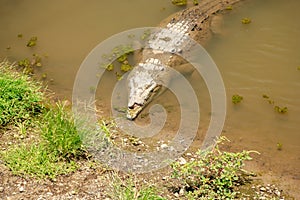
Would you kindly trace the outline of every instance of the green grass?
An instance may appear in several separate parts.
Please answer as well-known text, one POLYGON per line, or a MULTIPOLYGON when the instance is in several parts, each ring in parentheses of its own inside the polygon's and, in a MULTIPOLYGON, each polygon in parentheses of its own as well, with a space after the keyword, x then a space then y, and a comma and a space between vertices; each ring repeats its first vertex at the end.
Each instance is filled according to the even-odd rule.
POLYGON ((35 141, 25 144, 18 144, 13 146, 6 151, 2 153, 3 160, 13 173, 17 175, 34 177, 39 178, 48 178, 52 179, 59 175, 75 171, 78 166, 76 162, 84 153, 78 133, 72 116, 68 110, 66 110, 62 104, 58 104, 52 107, 39 118, 39 129, 37 129, 41 136, 40 141, 35 141))
MULTIPOLYGON (((65 108, 63 104, 59 103, 55 105, 51 104, 45 104, 45 95, 41 90, 41 85, 33 81, 30 77, 24 74, 15 71, 15 66, 7 62, 0 62, 0 128, 4 128, 9 125, 16 128, 22 136, 27 138, 25 145, 22 140, 14 141, 14 145, 6 148, 8 150, 0 152, 1 158, 13 173, 22 176, 32 176, 40 178, 52 178, 58 175, 69 173, 77 168, 76 160, 84 155, 82 144, 71 112, 65 108), (30 140, 28 136, 38 133, 39 138, 30 140), (30 124, 30 133, 26 130, 30 124)), ((3 134, 9 134, 7 131, 3 134)))
POLYGON ((125 180, 121 179, 117 173, 113 173, 111 176, 111 183, 110 188, 111 186, 112 190, 108 195, 109 197, 113 199, 124 200, 164 200, 166 199, 157 194, 157 188, 154 187, 156 186, 141 185, 137 183, 137 182, 132 175, 128 175, 128 176, 125 180))
POLYGON ((43 108, 41 101, 43 101, 43 93, 39 90, 41 89, 40 85, 33 82, 30 79, 27 75, 12 72, 12 69, 14 66, 7 62, 0 62, 0 126, 5 126, 8 124, 12 124, 19 123, 25 121, 30 121, 30 117, 31 118, 40 114, 43 108))
POLYGON ((5 162, 5 164, 9 167, 13 174, 22 176, 26 176, 38 178, 48 178, 52 179, 59 175, 66 174, 74 171, 78 168, 74 161, 66 162, 59 161, 57 156, 54 153, 48 152, 43 144, 23 145, 17 146, 19 147, 14 146, 7 151, 3 153, 2 157, 5 162))
POLYGON ((79 135, 77 129, 74 118, 69 110, 67 110, 63 104, 59 103, 54 106, 46 113, 44 114, 43 118, 40 123, 41 134, 44 139, 46 143, 47 150, 54 153, 57 156, 66 159, 70 160, 71 159, 80 157, 82 154, 82 143, 79 135))

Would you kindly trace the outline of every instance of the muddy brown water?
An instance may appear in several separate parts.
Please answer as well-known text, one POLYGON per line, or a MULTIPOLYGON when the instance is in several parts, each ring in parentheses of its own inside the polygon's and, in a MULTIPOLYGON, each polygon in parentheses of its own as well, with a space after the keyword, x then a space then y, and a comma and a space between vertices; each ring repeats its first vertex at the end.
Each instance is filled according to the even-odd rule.
POLYGON ((300 164, 300 120, 299 116, 300 112, 300 72, 298 68, 300 64, 300 24, 294 21, 300 17, 299 10, 300 2, 295 0, 291 1, 271 0, 249 2, 224 17, 221 35, 216 35, 206 48, 217 64, 222 74, 226 87, 228 98, 228 107, 225 128, 225 135, 230 138, 234 138, 235 144, 250 149, 258 150, 261 154, 261 161, 267 171, 279 172, 282 177, 290 176, 299 181, 300 177, 300 172, 299 168, 300 164), (243 102, 239 105, 233 105, 230 101, 230 97, 234 94, 241 94, 244 98, 243 102), (274 108, 276 105, 288 108, 288 112, 284 114, 275 113, 274 108), (245 25, 239 22, 245 17, 251 18, 252 23, 245 25), (267 102, 262 96, 265 94, 274 102, 274 105, 267 102), (276 148, 278 143, 283 145, 281 151, 276 148))
MULTIPOLYGON (((276 172, 281 176, 289 176, 299 181, 300 177, 299 167, 300 163, 300 100, 300 69, 300 36, 300 11, 300 1, 296 0, 283 1, 279 0, 251 0, 233 7, 232 11, 218 22, 221 26, 216 28, 216 32, 206 48, 218 66, 224 80, 227 94, 227 115, 223 134, 232 140, 232 145, 239 149, 251 149, 259 151, 262 155, 258 159, 264 170, 276 172), (243 101, 237 105, 231 104, 231 97, 234 93, 243 96, 243 101), (274 106, 287 107, 289 112, 280 115, 274 110, 274 106), (241 23, 243 17, 250 17, 252 22, 246 25, 241 23), (278 144, 282 145, 282 149, 278 151, 278 144), (266 94, 270 99, 263 98, 266 94), (275 103, 270 105, 269 100, 275 103)), ((43 67, 37 71, 37 76, 47 72, 47 80, 50 88, 61 98, 71 99, 73 83, 77 71, 82 61, 92 48, 111 35, 131 28, 156 25, 163 19, 181 8, 171 5, 169 1, 156 0, 151 2, 146 0, 116 1, 55 1, 17 1, 1 0, 0 5, 0 20, 1 24, 0 37, 0 57, 12 60, 19 60, 29 56, 33 53, 38 53, 43 56, 43 67), (38 36, 37 46, 29 49, 25 46, 27 41, 32 36, 38 36), (23 34, 23 38, 17 38, 17 34, 23 34)), ((206 87, 197 76, 190 79, 200 100, 201 115, 200 134, 206 129, 210 114, 210 102, 206 87)), ((171 119, 168 130, 175 129, 179 119, 177 114, 179 110, 176 100, 169 100, 172 94, 167 92, 155 101, 166 106, 171 119)), ((110 100, 108 95, 101 95, 98 99, 105 116, 110 114, 110 100)), ((115 83, 115 76, 111 73, 107 73, 103 80, 102 88, 108 93, 112 89, 111 85, 115 83)), ((147 117, 139 119, 139 123, 147 122, 147 117)), ((196 140, 194 147, 200 144, 196 140)), ((165 136, 167 141, 169 136, 165 136)))

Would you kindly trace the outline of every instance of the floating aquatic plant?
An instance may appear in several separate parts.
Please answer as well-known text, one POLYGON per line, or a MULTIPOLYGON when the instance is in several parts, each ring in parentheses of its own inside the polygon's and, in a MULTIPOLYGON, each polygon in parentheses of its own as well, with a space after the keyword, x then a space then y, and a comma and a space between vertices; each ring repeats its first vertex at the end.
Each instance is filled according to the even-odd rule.
POLYGON ((177 6, 182 6, 187 5, 187 0, 172 0, 172 4, 173 4, 177 6))
POLYGON ((125 54, 121 55, 120 57, 118 57, 117 61, 121 63, 127 60, 127 54, 125 54))
POLYGON ((121 71, 126 72, 130 71, 133 67, 131 65, 127 64, 122 64, 121 67, 121 71))
POLYGON ((38 37, 34 36, 32 37, 31 37, 26 46, 28 47, 32 47, 36 45, 37 39, 37 38, 38 37))
MULTIPOLYGON (((281 107, 277 105, 275 105, 274 108, 275 111, 282 114, 286 113, 288 110, 288 108, 286 107, 281 107)), ((271 99, 270 98, 268 95, 264 94, 261 96, 266 99, 268 103, 274 105, 275 103, 275 101, 271 99)))
POLYGON ((247 24, 251 23, 251 19, 249 18, 244 18, 241 20, 242 24, 247 24))
POLYGON ((280 150, 278 151, 282 150, 282 143, 280 143, 278 142, 276 146, 277 146, 277 150, 280 150))
POLYGON ((233 95, 232 98, 232 103, 236 104, 240 103, 243 99, 243 97, 237 94, 235 95, 233 95))
POLYGON ((114 65, 112 64, 110 64, 106 66, 106 70, 108 71, 112 71, 114 69, 114 65))
POLYGON ((232 10, 233 9, 231 5, 228 6, 224 9, 228 10, 232 10))
POLYGON ((283 114, 287 112, 288 110, 288 108, 286 107, 274 106, 274 110, 279 113, 283 114))

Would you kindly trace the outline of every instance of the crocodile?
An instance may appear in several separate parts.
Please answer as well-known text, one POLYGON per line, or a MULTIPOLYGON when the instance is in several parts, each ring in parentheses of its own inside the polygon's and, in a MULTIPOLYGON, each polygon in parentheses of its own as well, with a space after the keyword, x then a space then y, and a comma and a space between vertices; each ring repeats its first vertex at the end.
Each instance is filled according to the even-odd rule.
POLYGON ((152 100, 156 96, 163 92, 170 81, 171 80, 169 67, 180 71, 184 68, 185 62, 179 55, 190 48, 188 44, 189 38, 191 38, 200 43, 204 41, 209 33, 209 18, 216 13, 222 10, 230 9, 232 5, 240 0, 203 0, 197 5, 186 9, 171 16, 165 20, 158 26, 163 28, 153 32, 149 37, 146 43, 146 48, 143 49, 141 53, 141 59, 129 74, 127 78, 128 104, 126 114, 127 119, 134 120, 139 114, 152 100))

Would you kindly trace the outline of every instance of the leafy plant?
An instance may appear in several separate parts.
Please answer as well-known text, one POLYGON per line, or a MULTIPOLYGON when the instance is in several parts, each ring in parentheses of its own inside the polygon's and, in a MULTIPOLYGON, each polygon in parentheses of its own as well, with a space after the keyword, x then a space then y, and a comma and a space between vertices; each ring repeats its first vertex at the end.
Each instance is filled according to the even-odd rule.
MULTIPOLYGON (((179 183, 178 187, 184 189, 186 196, 192 199, 197 199, 201 198, 206 199, 232 199, 236 197, 237 193, 234 189, 238 184, 242 184, 244 181, 244 176, 245 172, 242 168, 245 160, 251 160, 250 155, 251 151, 244 151, 235 153, 227 152, 220 152, 218 145, 210 151, 202 152, 204 151, 197 151, 197 158, 184 164, 180 164, 179 162, 175 162, 172 166, 173 170, 173 178, 177 179, 179 183)), ((226 139, 222 138, 217 142, 219 143, 226 139)))

